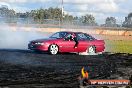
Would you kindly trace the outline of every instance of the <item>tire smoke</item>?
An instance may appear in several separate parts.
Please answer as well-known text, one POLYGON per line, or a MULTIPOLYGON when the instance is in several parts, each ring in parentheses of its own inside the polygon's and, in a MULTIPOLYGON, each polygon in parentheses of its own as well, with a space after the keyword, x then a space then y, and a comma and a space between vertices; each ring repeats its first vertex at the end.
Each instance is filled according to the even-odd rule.
POLYGON ((32 26, 30 30, 31 31, 24 31, 24 29, 22 30, 20 30, 18 26, 16 31, 14 31, 10 28, 11 27, 5 24, 4 25, 0 25, 0 49, 27 49, 27 44, 28 46, 29 41, 36 39, 46 38, 46 34, 45 36, 46 33, 41 33, 36 31, 32 29, 32 26))

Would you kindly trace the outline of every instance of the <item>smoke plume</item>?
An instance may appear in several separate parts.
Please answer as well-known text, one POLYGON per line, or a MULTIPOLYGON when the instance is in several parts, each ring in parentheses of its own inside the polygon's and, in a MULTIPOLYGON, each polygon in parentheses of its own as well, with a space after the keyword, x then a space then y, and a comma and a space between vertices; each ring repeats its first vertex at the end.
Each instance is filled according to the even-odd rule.
POLYGON ((44 35, 47 33, 41 33, 36 31, 31 28, 31 31, 29 31, 19 30, 19 27, 17 27, 16 31, 14 31, 10 28, 11 27, 5 24, 4 25, 0 25, 0 49, 27 49, 27 44, 28 46, 29 41, 36 39, 46 38, 48 36, 44 35))

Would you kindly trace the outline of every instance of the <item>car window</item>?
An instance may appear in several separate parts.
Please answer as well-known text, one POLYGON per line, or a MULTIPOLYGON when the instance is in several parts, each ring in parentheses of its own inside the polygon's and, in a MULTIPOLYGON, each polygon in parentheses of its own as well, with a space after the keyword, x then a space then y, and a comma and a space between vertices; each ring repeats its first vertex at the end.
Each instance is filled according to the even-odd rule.
POLYGON ((77 39, 80 40, 87 40, 87 36, 85 34, 81 33, 77 34, 77 39))
POLYGON ((63 38, 69 33, 65 32, 60 32, 59 35, 62 39, 63 38))
POLYGON ((59 33, 56 33, 51 36, 53 38, 59 38, 59 33))
POLYGON ((95 38, 88 34, 85 34, 87 38, 87 40, 95 40, 95 38))
POLYGON ((54 34, 49 37, 51 38, 63 38, 69 33, 65 32, 56 32, 58 33, 54 33, 54 34))
POLYGON ((71 38, 72 34, 68 34, 66 38, 65 39, 65 40, 69 40, 71 38))

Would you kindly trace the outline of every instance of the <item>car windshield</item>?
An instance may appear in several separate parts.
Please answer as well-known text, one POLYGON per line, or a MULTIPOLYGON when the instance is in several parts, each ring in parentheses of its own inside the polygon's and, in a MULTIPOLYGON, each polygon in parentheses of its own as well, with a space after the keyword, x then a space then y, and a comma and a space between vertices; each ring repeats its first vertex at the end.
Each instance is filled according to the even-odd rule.
POLYGON ((80 40, 95 40, 95 38, 85 33, 78 33, 77 35, 77 39, 80 40))
POLYGON ((56 32, 58 33, 54 33, 54 34, 49 37, 51 38, 63 38, 69 33, 65 32, 56 32))
POLYGON ((87 38, 87 40, 95 40, 95 38, 88 34, 85 34, 87 38))

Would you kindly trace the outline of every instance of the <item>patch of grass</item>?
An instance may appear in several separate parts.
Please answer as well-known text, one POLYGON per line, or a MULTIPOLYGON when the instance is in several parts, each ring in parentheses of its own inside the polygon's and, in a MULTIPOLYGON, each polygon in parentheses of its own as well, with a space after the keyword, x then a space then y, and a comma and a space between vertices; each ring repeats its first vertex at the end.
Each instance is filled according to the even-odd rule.
POLYGON ((107 40, 105 41, 106 45, 106 52, 110 52, 121 53, 128 53, 132 54, 132 40, 128 41, 129 40, 107 40))

